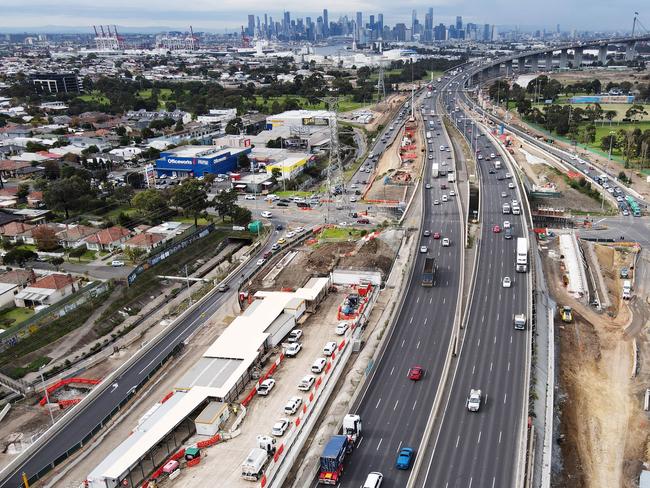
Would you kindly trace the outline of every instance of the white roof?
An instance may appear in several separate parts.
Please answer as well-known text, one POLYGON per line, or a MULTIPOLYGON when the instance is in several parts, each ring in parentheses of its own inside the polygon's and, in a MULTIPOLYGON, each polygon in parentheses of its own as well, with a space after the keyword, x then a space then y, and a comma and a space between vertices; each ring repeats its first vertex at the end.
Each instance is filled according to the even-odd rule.
POLYGON ((295 291, 295 296, 303 299, 307 301, 312 301, 316 299, 323 289, 329 286, 330 281, 330 277, 314 277, 309 280, 304 287, 300 288, 295 291))

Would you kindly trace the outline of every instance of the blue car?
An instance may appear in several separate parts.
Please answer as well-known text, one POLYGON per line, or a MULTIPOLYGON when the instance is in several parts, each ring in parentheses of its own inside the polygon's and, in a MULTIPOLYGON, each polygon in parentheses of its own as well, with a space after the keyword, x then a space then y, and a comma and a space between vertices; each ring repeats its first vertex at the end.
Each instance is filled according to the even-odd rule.
POLYGON ((407 470, 410 468, 411 464, 414 454, 414 450, 408 447, 404 447, 399 451, 398 456, 396 462, 396 469, 407 470))

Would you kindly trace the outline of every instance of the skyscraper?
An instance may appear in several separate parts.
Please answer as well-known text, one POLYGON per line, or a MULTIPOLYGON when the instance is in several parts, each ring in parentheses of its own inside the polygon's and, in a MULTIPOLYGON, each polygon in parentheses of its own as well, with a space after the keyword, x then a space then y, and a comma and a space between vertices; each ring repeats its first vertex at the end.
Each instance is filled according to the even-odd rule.
POLYGON ((376 29, 377 33, 377 37, 380 38, 383 36, 383 30, 384 26, 383 17, 383 13, 379 13, 378 16, 377 27, 376 29))
POLYGON ((323 9, 323 35, 324 37, 328 37, 329 33, 329 28, 328 11, 327 9, 323 9))
POLYGON ((363 28, 363 23, 362 19, 363 15, 361 11, 357 11, 359 12, 356 12, 356 32, 355 30, 356 36, 356 40, 359 41, 361 40, 361 31, 363 28))
POLYGON ((462 29, 463 27, 462 16, 457 16, 456 19, 456 23, 455 27, 457 31, 463 30, 462 29))
POLYGON ((284 12, 284 15, 282 23, 282 29, 284 34, 288 34, 289 32, 290 27, 291 23, 290 17, 290 13, 291 12, 288 11, 284 12))
POLYGON ((248 18, 248 23, 247 34, 252 38, 255 34, 255 15, 249 13, 248 18))
POLYGON ((412 12, 412 17, 411 28, 412 34, 415 34, 416 30, 417 20, 417 13, 415 9, 413 9, 412 12))
POLYGON ((425 15, 424 38, 425 41, 433 41, 433 8, 429 8, 427 13, 425 15))

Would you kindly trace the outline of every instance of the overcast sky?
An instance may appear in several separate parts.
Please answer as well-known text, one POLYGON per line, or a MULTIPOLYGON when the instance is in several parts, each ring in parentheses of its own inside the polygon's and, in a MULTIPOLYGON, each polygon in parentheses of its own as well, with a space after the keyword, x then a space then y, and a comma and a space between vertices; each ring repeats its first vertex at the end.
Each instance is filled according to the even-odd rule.
POLYGON ((323 8, 329 8, 329 20, 336 20, 341 14, 353 18, 356 11, 363 11, 365 23, 369 14, 383 13, 385 24, 392 25, 397 22, 410 22, 411 10, 415 8, 422 23, 426 9, 434 7, 434 24, 442 22, 448 24, 458 15, 462 15, 465 22, 542 27, 553 27, 559 22, 563 30, 631 30, 635 10, 641 8, 640 20, 650 27, 650 8, 641 7, 648 1, 614 0, 436 0, 425 3, 419 0, 403 0, 399 2, 392 0, 330 0, 315 2, 300 0, 285 0, 278 2, 255 0, 123 0, 0 0, 0 31, 14 31, 25 28, 41 28, 47 26, 58 26, 90 31, 93 24, 114 24, 125 27, 156 27, 186 30, 190 24, 196 30, 233 30, 246 23, 247 13, 262 15, 266 12, 279 20, 283 10, 290 10, 292 18, 309 15, 315 20, 323 8), (306 3, 310 5, 310 10, 304 11, 306 3))

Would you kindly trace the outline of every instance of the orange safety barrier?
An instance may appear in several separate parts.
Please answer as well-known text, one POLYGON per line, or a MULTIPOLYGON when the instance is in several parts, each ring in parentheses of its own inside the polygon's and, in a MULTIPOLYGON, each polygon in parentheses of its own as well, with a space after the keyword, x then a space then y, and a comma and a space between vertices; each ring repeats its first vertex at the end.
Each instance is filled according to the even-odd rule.
POLYGON ((260 485, 262 488, 266 485, 267 479, 266 475, 264 474, 261 479, 260 485))
POLYGON ((325 373, 328 373, 331 368, 331 362, 327 363, 327 364, 325 368, 325 373))
POLYGON ((188 467, 192 467, 195 466, 199 464, 201 460, 201 457, 197 457, 187 461, 187 465, 188 467))
POLYGON ((59 399, 58 404, 61 409, 67 408, 66 407, 74 405, 80 402, 82 398, 75 398, 73 399, 68 399, 60 400, 59 399))
POLYGON ((314 398, 314 396, 313 392, 310 392, 309 399, 310 402, 312 402, 314 398))
MULTIPOLYGON (((48 396, 60 388, 69 384, 85 384, 96 385, 102 381, 98 379, 91 379, 74 377, 72 378, 68 378, 61 380, 50 386, 46 390, 48 396)), ((47 398, 44 396, 39 402, 40 405, 43 406, 47 403, 47 398)))
POLYGON ((274 455, 274 462, 277 462, 284 450, 284 444, 281 444, 274 455))
POLYGON ((170 460, 174 460, 177 461, 183 457, 184 457, 185 453, 185 449, 183 448, 181 448, 181 449, 170 457, 170 460))
POLYGON ((296 427, 298 427, 300 425, 301 421, 300 417, 299 419, 298 417, 295 422, 296 427))
POLYGON ((221 440, 221 438, 220 434, 216 434, 216 435, 206 440, 197 442, 197 447, 200 448, 206 448, 211 446, 217 443, 221 440))
POLYGON ((322 383, 322 377, 319 377, 315 384, 316 388, 318 388, 322 383))
POLYGON ((343 339, 339 345, 338 346, 338 350, 340 351, 344 348, 346 343, 346 339, 343 339))
POLYGON ((336 353, 334 351, 331 355, 332 362, 336 357, 336 353))
POLYGON ((174 392, 173 390, 169 392, 168 392, 162 399, 160 403, 163 404, 173 396, 174 392))

